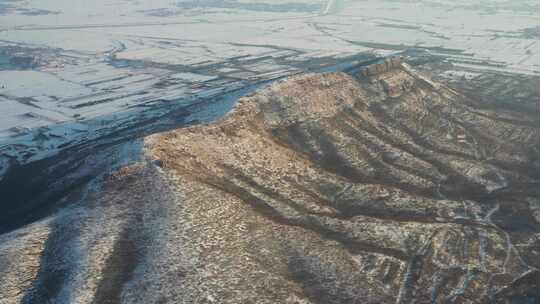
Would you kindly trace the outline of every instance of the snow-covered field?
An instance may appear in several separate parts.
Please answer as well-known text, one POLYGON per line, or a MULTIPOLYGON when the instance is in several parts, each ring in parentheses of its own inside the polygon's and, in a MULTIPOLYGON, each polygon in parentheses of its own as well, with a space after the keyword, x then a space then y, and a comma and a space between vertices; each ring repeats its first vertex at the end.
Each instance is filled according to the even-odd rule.
MULTIPOLYGON (((127 0, 14 0, 0 3, 0 155, 23 162, 47 156, 59 147, 114 130, 116 125, 136 122, 159 108, 160 116, 165 111, 304 71, 323 70, 344 61, 359 60, 358 54, 386 55, 413 48, 423 49, 449 58, 454 63, 463 67, 529 74, 540 74, 540 3, 532 0, 463 0, 455 1, 433 0, 408 1, 402 0, 176 0, 131 1, 127 0), (32 66, 14 70, 13 66, 22 62, 32 66)), ((0 156, 0 173, 7 162, 0 156)))

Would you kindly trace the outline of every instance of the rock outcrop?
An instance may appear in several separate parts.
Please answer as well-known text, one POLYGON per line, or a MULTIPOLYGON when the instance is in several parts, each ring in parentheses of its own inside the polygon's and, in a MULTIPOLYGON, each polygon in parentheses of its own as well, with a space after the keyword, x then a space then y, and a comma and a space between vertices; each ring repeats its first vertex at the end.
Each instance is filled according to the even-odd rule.
POLYGON ((419 75, 396 59, 362 69, 357 75, 338 73, 302 75, 274 84, 240 100, 234 110, 220 121, 152 136, 145 140, 148 162, 128 167, 107 177, 97 190, 92 190, 53 217, 0 237, 0 303, 61 303, 325 303, 524 303, 539 298, 538 279, 540 275, 539 169, 540 120, 536 114, 489 109, 459 93, 419 75))

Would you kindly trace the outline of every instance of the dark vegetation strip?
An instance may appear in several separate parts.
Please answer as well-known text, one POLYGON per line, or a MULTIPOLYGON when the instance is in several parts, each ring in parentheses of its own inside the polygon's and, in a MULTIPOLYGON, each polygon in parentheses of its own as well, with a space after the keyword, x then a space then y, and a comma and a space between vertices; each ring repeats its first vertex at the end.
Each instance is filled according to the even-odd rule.
POLYGON ((318 224, 313 216, 318 217, 317 215, 308 215, 301 219, 290 219, 286 218, 270 205, 262 199, 256 196, 246 189, 233 183, 232 181, 223 179, 218 179, 214 177, 204 177, 202 182, 231 195, 238 198, 242 201, 246 203, 258 213, 267 218, 279 224, 298 227, 310 230, 315 232, 324 239, 336 241, 353 254, 357 254, 363 252, 373 252, 394 257, 401 260, 407 260, 407 254, 399 250, 381 247, 364 242, 360 242, 350 238, 340 233, 331 230, 318 224))
MULTIPOLYGON (((383 132, 372 126, 359 115, 353 111, 348 111, 347 114, 351 116, 351 119, 356 120, 362 123, 363 129, 362 129, 399 149, 407 152, 431 164, 439 170, 443 174, 447 176, 443 189, 445 195, 449 198, 458 199, 465 197, 463 194, 467 194, 469 198, 480 197, 485 194, 484 186, 470 181, 460 173, 442 162, 409 144, 402 144, 383 132)), ((419 142, 420 135, 404 126, 402 126, 402 130, 410 136, 416 144, 423 147, 422 144, 423 140, 419 142)), ((393 120, 391 117, 384 118, 391 124, 393 120)), ((433 151, 435 152, 444 153, 440 151, 433 151)))
MULTIPOLYGON (((371 156, 366 149, 363 154, 369 155, 369 164, 378 171, 376 171, 375 183, 380 183, 402 189, 407 192, 419 194, 423 196, 431 196, 431 191, 408 183, 401 182, 399 177, 395 176, 392 172, 392 168, 409 174, 429 180, 433 180, 433 176, 415 169, 399 165, 394 162, 392 163, 371 156)), ((346 118, 336 127, 349 137, 355 139, 355 142, 360 141, 373 151, 374 154, 380 154, 386 151, 385 149, 367 137, 360 131, 353 126, 350 125, 351 120, 346 118)), ((363 149, 355 144, 354 144, 359 151, 363 149)))

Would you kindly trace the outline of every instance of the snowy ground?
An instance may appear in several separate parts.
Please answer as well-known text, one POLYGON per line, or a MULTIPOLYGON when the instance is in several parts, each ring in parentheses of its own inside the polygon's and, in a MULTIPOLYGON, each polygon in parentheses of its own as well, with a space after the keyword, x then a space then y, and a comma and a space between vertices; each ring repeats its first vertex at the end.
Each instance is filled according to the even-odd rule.
POLYGON ((477 70, 485 69, 526 74, 540 74, 540 5, 537 1, 437 0, 405 1, 357 0, 155 0, 151 1, 107 0, 86 1, 80 0, 14 0, 0 3, 0 174, 8 159, 26 162, 44 157, 64 146, 82 141, 87 138, 112 132, 118 126, 126 126, 155 115, 200 101, 304 71, 323 70, 339 63, 360 60, 359 54, 385 55, 413 48, 425 50, 444 56, 457 65, 477 70), (28 65, 15 70, 13 60, 28 65))

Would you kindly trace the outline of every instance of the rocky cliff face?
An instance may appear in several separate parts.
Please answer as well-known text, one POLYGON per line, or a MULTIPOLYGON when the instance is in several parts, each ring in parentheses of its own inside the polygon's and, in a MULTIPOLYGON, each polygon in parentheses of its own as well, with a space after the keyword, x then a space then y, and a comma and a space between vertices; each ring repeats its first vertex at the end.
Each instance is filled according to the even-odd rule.
POLYGON ((272 85, 239 101, 234 111, 218 122, 152 136, 146 139, 147 162, 128 167, 108 176, 102 184, 53 217, 0 237, 0 303, 90 302, 101 303, 507 303, 534 303, 540 298, 540 152, 540 118, 537 114, 488 109, 476 102, 411 70, 406 64, 393 60, 351 74, 337 73, 298 76, 272 85))

